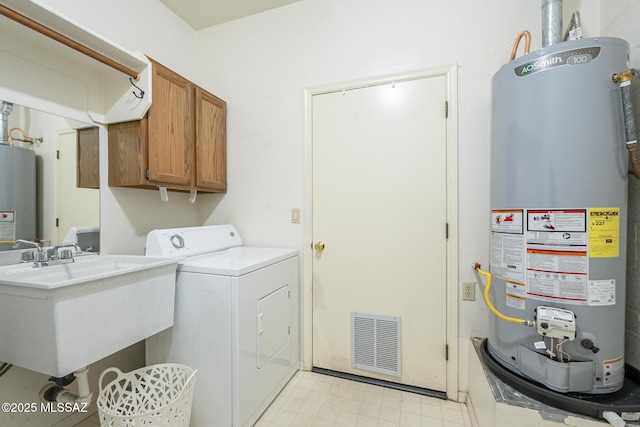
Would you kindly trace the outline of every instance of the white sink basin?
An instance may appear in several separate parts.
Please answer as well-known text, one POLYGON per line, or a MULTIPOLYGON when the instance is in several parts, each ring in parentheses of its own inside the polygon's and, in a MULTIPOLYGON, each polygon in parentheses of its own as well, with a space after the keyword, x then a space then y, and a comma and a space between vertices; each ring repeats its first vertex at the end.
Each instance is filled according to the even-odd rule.
POLYGON ((75 258, 75 262, 33 268, 31 262, 9 267, 5 270, 0 270, 0 284, 14 285, 45 289, 53 289, 77 284, 85 282, 145 269, 152 268, 168 264, 177 264, 173 260, 162 258, 154 258, 142 256, 108 255, 88 255, 75 258))
POLYGON ((118 255, 76 257, 76 262, 34 268, 29 264, 0 268, 0 354, 0 361, 57 377, 69 374, 173 325, 175 287, 176 259, 118 255))

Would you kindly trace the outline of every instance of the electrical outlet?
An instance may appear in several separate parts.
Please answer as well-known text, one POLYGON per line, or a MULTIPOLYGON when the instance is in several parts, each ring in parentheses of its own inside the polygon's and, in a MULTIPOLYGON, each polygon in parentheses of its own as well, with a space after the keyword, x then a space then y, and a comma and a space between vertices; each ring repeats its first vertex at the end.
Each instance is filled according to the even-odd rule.
POLYGON ((475 301, 475 282, 463 282, 462 285, 462 300, 469 301, 475 301))

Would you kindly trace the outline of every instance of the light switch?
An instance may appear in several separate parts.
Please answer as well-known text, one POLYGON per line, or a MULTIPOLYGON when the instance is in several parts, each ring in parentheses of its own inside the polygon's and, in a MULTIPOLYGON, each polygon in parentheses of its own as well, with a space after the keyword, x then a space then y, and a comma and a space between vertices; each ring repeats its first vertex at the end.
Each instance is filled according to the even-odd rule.
POLYGON ((300 223, 300 208, 292 208, 291 215, 291 223, 298 224, 300 223))

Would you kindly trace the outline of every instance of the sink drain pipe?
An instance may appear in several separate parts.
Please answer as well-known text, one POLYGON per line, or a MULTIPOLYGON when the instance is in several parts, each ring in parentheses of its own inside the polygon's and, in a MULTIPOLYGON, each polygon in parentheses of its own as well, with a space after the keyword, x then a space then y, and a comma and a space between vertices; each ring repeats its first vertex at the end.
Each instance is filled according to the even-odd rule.
MULTIPOLYGON (((92 397, 90 390, 88 376, 89 369, 86 367, 75 372, 71 375, 77 380, 78 390, 78 394, 76 395, 64 387, 73 381, 73 379, 60 384, 50 383, 45 386, 40 392, 40 398, 44 401, 49 402, 90 404, 92 397)), ((65 379, 69 377, 68 375, 65 379)))

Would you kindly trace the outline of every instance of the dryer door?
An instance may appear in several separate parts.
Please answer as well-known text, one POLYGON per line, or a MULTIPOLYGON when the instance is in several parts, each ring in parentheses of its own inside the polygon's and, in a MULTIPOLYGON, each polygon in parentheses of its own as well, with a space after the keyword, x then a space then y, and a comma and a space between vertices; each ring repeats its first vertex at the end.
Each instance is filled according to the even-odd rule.
POLYGON ((291 316, 290 289, 289 285, 285 285, 273 292, 257 301, 257 369, 261 368, 277 355, 280 350, 287 344, 290 338, 291 328, 291 316))

